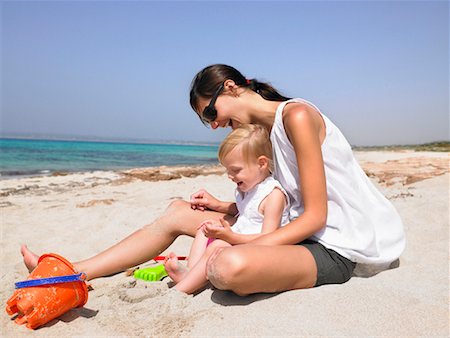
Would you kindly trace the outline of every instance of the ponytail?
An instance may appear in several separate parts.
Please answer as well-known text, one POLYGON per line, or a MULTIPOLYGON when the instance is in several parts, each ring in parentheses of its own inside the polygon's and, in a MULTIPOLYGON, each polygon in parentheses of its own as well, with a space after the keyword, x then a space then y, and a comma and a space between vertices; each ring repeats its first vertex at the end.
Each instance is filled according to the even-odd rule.
POLYGON ((291 99, 289 98, 284 96, 277 91, 274 87, 267 83, 257 81, 256 79, 252 79, 247 81, 248 87, 252 90, 259 94, 265 99, 271 101, 285 101, 291 99))

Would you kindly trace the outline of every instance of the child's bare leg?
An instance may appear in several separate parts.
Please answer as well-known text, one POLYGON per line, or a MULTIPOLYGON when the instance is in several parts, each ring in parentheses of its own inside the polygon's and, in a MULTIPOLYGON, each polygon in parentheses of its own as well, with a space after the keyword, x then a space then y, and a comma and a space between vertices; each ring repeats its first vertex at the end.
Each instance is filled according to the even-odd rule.
POLYGON ((196 265, 197 261, 198 262, 205 252, 207 247, 207 243, 209 239, 209 238, 206 237, 201 229, 198 229, 193 242, 191 248, 188 259, 188 263, 187 265, 189 269, 196 265))
POLYGON ((164 266, 166 271, 171 279, 172 279, 174 283, 177 283, 183 279, 188 272, 188 269, 184 266, 180 264, 177 257, 172 251, 168 256, 164 262, 164 266))
MULTIPOLYGON (((141 264, 153 258, 158 255, 168 247, 181 234, 193 236, 195 233, 199 224, 207 219, 223 217, 223 214, 210 211, 200 211, 191 209, 190 203, 178 200, 171 203, 169 207, 162 216, 157 219, 151 224, 143 227, 115 245, 100 253, 86 260, 81 261, 73 264, 77 271, 83 272, 87 275, 87 279, 91 279, 112 274, 123 271, 128 268, 141 264)), ((27 266, 30 270, 35 267, 27 266)))
POLYGON ((175 287, 179 291, 184 292, 188 294, 192 294, 203 286, 207 283, 206 270, 206 264, 210 256, 217 248, 222 247, 228 247, 232 245, 222 240, 216 239, 207 248, 205 252, 196 265, 191 268, 181 281, 179 281, 175 287))

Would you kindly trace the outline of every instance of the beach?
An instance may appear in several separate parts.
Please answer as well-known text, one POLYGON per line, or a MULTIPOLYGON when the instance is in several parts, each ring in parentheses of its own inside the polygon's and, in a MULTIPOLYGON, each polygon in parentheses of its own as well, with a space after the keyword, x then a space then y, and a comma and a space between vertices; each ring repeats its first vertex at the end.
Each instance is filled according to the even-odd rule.
MULTIPOLYGON (((271 336, 290 337, 321 336, 325 337, 344 336, 360 337, 367 336, 402 337, 426 336, 449 337, 449 153, 404 151, 356 151, 355 156, 372 181, 395 206, 404 222, 407 244, 397 266, 368 278, 354 277, 344 285, 328 285, 310 289, 239 297, 231 292, 218 290, 210 286, 194 296, 189 296, 173 291, 169 277, 159 282, 145 282, 123 273, 90 281, 92 289, 85 307, 74 309, 34 331, 14 323, 4 311, 1 317, 2 337, 72 337, 76 336, 169 337, 254 337, 271 336)), ((204 188, 219 199, 233 200, 235 188, 219 165, 145 168, 123 171, 102 171, 0 180, 1 241, 1 301, 4 306, 14 291, 14 283, 26 279, 28 274, 19 251, 21 243, 25 243, 36 253, 57 253, 74 262, 91 256, 110 246, 159 216, 173 200, 188 199, 191 193, 204 188)), ((188 255, 192 239, 183 235, 163 253, 173 251, 180 255, 188 255)), ((267 274, 277 274, 275 265, 267 274)))

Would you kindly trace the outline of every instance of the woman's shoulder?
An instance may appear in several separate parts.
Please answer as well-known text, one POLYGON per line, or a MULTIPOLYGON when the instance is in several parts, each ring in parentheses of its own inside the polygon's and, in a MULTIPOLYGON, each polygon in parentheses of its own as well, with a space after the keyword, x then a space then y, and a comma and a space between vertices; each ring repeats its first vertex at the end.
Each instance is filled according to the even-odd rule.
POLYGON ((306 128, 313 128, 319 130, 323 123, 323 119, 319 110, 306 102, 298 101, 290 102, 284 107, 282 114, 282 120, 286 130, 288 133, 295 130, 306 128))
POLYGON ((307 102, 299 99, 294 101, 294 100, 289 102, 285 105, 282 113, 283 119, 288 118, 303 119, 314 118, 321 113, 318 109, 307 102))

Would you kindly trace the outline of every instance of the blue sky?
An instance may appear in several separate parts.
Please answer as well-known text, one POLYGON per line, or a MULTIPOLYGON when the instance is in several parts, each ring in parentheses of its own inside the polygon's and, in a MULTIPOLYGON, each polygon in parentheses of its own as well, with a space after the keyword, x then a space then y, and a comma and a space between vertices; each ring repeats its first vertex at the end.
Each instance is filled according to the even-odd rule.
POLYGON ((2 1, 1 6, 2 80, 1 129, 2 135, 21 134, 143 139, 147 140, 220 141, 227 132, 205 129, 190 108, 188 100, 190 82, 197 71, 210 64, 225 63, 236 67, 247 77, 269 82, 286 95, 310 100, 338 125, 352 145, 410 144, 449 139, 449 3, 445 1, 302 1, 278 2, 234 1, 227 2, 85 1, 74 2, 62 1, 2 1))

